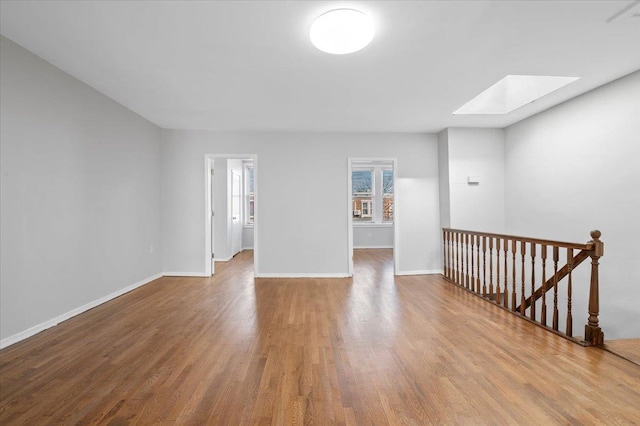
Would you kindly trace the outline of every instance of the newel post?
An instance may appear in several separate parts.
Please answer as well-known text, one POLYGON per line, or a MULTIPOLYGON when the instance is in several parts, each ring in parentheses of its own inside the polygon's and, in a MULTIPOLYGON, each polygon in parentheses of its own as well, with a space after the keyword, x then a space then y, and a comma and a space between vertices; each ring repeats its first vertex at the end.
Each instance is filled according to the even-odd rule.
POLYGON ((588 314, 589 312, 588 322, 585 328, 585 343, 589 345, 603 345, 604 335, 599 325, 599 280, 598 276, 599 258, 603 256, 604 252, 604 244, 600 241, 601 231, 595 230, 590 233, 592 239, 590 242, 593 246, 590 255, 592 260, 591 265, 591 273, 588 314))

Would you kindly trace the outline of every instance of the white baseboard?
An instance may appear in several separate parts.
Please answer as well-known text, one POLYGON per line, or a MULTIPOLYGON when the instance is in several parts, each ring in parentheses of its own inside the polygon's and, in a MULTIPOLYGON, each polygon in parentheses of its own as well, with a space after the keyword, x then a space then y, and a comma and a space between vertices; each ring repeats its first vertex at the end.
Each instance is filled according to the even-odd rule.
POLYGON ((377 246, 372 245, 368 246, 362 246, 352 247, 355 249, 393 249, 393 245, 381 245, 377 246))
POLYGON ((260 273, 255 275, 256 278, 345 278, 349 277, 348 273, 260 273))
POLYGON ((161 276, 173 277, 210 277, 204 273, 200 272, 165 272, 161 274, 163 275, 161 276))
POLYGON ((90 302, 82 306, 32 327, 16 334, 0 340, 0 349, 7 347, 32 336, 38 333, 54 326, 68 319, 122 295, 131 291, 163 276, 163 274, 156 274, 110 294, 90 302))
POLYGON ((252 246, 250 247, 242 247, 241 251, 242 249, 242 251, 247 250, 254 250, 254 247, 252 246))
POLYGON ((228 257, 222 258, 217 258, 217 257, 213 259, 214 261, 219 262, 225 262, 229 261, 234 257, 232 256, 228 257))
POLYGON ((443 274, 443 270, 415 270, 413 271, 398 271, 394 274, 398 276, 411 275, 426 275, 443 274))

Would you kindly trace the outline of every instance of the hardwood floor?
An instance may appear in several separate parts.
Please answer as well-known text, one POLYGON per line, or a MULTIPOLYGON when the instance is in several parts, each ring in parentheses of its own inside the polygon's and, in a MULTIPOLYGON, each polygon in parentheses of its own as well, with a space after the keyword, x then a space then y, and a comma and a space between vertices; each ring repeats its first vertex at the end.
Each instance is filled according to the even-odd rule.
POLYGON ((520 319, 444 281, 440 276, 392 276, 391 250, 355 250, 355 279, 252 279, 252 252, 244 252, 226 264, 217 264, 215 278, 162 278, 0 352, 0 424, 7 424, 241 424, 497 424, 631 424, 640 421, 640 367, 604 350, 579 346, 520 319))
POLYGON ((640 366, 640 339, 620 339, 618 340, 612 340, 606 341, 605 345, 606 349, 640 366))

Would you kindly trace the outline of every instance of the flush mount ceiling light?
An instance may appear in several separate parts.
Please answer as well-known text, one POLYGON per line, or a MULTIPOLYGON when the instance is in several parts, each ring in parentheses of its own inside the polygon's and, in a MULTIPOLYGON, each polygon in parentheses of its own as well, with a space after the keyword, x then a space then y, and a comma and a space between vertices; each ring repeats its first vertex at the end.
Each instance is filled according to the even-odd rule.
POLYGON ((365 13, 352 9, 336 9, 325 13, 317 18, 310 27, 310 39, 315 47, 324 52, 332 54, 346 54, 355 52, 362 49, 369 44, 374 35, 374 28, 372 20, 365 13))
POLYGON ((542 76, 514 75, 508 75, 454 112, 453 114, 506 114, 538 99, 580 78, 578 77, 542 76))

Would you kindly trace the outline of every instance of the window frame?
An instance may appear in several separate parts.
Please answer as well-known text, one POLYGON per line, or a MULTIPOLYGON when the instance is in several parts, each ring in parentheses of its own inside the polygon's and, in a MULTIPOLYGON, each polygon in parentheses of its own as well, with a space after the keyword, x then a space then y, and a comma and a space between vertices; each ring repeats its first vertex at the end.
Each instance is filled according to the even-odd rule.
POLYGON ((395 204, 395 175, 393 171, 393 165, 384 164, 373 164, 364 166, 354 166, 351 170, 353 181, 353 173, 360 171, 371 171, 372 175, 372 184, 370 200, 360 200, 361 212, 360 218, 371 218, 371 220, 356 220, 353 211, 355 211, 354 205, 358 197, 352 188, 352 220, 353 226, 366 227, 389 227, 394 226, 395 217, 390 220, 384 220, 384 202, 385 198, 390 198, 395 204), (392 188, 394 192, 388 193, 384 193, 384 171, 391 171, 391 176, 393 184, 392 188), (369 203, 371 208, 371 216, 364 216, 362 206, 363 201, 369 203))
POLYGON ((360 203, 360 216, 353 215, 356 209, 352 210, 353 223, 362 226, 375 224, 375 204, 374 200, 376 191, 376 178, 375 167, 366 166, 362 167, 353 167, 351 171, 352 187, 352 202, 354 205, 357 199, 360 203), (366 195, 355 195, 359 194, 353 191, 353 174, 356 172, 369 172, 371 176, 371 189, 370 193, 359 193, 361 194, 368 194, 366 195), (366 216, 363 215, 363 210, 362 206, 365 201, 369 204, 369 214, 366 216), (354 220, 358 217, 358 220, 354 220))
POLYGON ((382 182, 381 195, 381 223, 393 224, 394 220, 394 216, 395 192, 395 183, 394 176, 393 167, 389 166, 381 166, 380 177, 380 181, 382 182), (391 172, 392 188, 392 192, 388 193, 384 192, 384 172, 391 172), (384 209, 385 199, 387 199, 390 198, 391 200, 390 210, 391 214, 391 219, 387 221, 384 217, 384 209))

